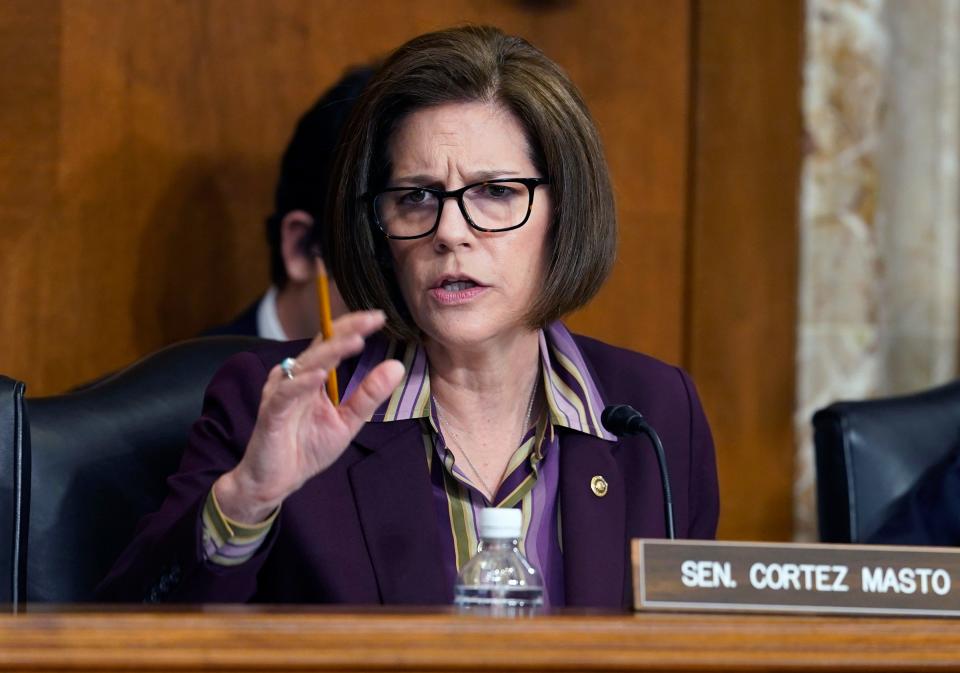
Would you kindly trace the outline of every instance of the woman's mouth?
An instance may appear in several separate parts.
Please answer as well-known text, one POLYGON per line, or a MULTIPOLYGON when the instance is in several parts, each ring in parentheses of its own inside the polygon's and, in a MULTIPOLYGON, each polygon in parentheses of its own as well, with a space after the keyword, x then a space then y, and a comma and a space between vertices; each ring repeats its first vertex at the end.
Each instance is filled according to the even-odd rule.
POLYGON ((442 287, 445 291, 452 292, 459 292, 476 286, 476 284, 471 281, 456 281, 452 282, 443 283, 442 287))
POLYGON ((438 286, 431 289, 430 293, 437 302, 443 305, 454 305, 466 303, 474 299, 486 290, 486 286, 481 285, 470 279, 445 279, 438 286))

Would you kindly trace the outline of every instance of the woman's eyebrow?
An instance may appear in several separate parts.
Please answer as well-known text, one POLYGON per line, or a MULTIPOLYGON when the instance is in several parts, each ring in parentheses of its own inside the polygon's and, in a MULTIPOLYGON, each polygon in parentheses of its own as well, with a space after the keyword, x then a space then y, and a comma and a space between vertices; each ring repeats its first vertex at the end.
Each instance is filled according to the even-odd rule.
MULTIPOLYGON (((465 185, 474 182, 480 182, 505 177, 510 177, 520 175, 519 171, 508 169, 490 169, 486 170, 481 170, 469 173, 465 178, 465 185)), ((422 185, 443 184, 444 180, 433 175, 425 174, 417 174, 413 175, 405 175, 394 178, 392 182, 398 184, 405 183, 415 185, 422 185)))
POLYGON ((440 184, 442 181, 430 175, 424 174, 415 174, 417 175, 401 176, 391 179, 391 183, 418 185, 440 184))
POLYGON ((480 171, 470 174, 471 181, 482 181, 495 179, 505 177, 511 177, 519 175, 519 171, 504 169, 497 169, 493 170, 488 170, 480 171))

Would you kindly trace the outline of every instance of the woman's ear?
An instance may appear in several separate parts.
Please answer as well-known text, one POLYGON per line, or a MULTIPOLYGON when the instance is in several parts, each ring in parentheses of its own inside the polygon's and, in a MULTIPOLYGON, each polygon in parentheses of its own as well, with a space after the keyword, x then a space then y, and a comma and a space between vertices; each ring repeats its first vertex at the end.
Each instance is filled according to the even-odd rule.
POLYGON ((295 210, 286 214, 282 220, 280 228, 281 242, 281 251, 286 272, 289 282, 302 284, 315 281, 316 276, 316 269, 314 255, 308 245, 309 235, 314 223, 312 216, 303 210, 295 210))

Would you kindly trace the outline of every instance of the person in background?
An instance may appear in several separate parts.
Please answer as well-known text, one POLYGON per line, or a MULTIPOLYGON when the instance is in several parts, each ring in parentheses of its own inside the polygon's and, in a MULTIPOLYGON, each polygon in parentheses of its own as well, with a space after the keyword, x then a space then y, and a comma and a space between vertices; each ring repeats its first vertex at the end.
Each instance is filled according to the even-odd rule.
POLYGON ((231 358, 213 379, 178 472, 168 480, 169 493, 159 511, 142 519, 134 539, 99 588, 103 601, 449 604, 458 572, 477 550, 478 514, 486 507, 516 508, 523 520, 520 548, 543 578, 546 605, 628 609, 632 602, 630 539, 665 536, 664 503, 655 453, 646 437, 616 437, 600 423, 606 404, 629 404, 642 411, 661 436, 671 476, 678 537, 713 538, 720 508, 712 437, 692 381, 680 368, 570 332, 559 319, 586 304, 599 290, 616 260, 616 213, 611 182, 598 131, 581 95, 562 69, 527 41, 491 27, 463 27, 419 36, 399 48, 374 75, 353 111, 333 170, 324 243, 337 284, 352 312, 335 321, 330 339, 267 344, 231 358), (333 368, 344 387, 336 406, 324 390, 333 368))
MULTIPOLYGON (((283 341, 294 339, 313 338, 319 331, 320 322, 316 286, 317 273, 324 267, 326 254, 321 245, 324 211, 331 166, 342 128, 356 100, 373 73, 371 68, 363 67, 350 70, 302 116, 282 157, 273 213, 266 220, 266 231, 270 254, 271 285, 264 295, 231 321, 206 331, 204 335, 247 335, 283 341)), ((335 317, 347 311, 334 282, 330 282, 331 310, 335 317)))

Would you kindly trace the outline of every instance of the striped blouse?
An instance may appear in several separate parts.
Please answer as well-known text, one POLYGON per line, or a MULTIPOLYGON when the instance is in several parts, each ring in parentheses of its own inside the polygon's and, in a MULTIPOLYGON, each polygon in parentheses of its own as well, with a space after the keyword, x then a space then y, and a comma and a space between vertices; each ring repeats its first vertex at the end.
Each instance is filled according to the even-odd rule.
MULTIPOLYGON (((540 332, 541 383, 547 410, 526 433, 509 461, 505 477, 490 503, 465 471, 461 470, 447 444, 430 391, 429 367, 424 349, 416 344, 400 344, 375 337, 370 339, 342 396, 347 398, 371 369, 387 358, 401 359, 405 367, 405 377, 395 391, 373 414, 369 422, 383 423, 420 418, 426 462, 429 471, 447 578, 451 587, 459 570, 478 549, 479 509, 490 506, 519 508, 522 512, 521 550, 543 576, 546 604, 554 606, 564 605, 559 490, 559 427, 613 441, 614 437, 602 428, 599 417, 604 404, 572 337, 559 321, 540 332)), ((214 563, 233 564, 249 560, 269 531, 273 519, 255 527, 236 525, 221 514, 211 491, 203 515, 203 533, 205 556, 214 563)))

